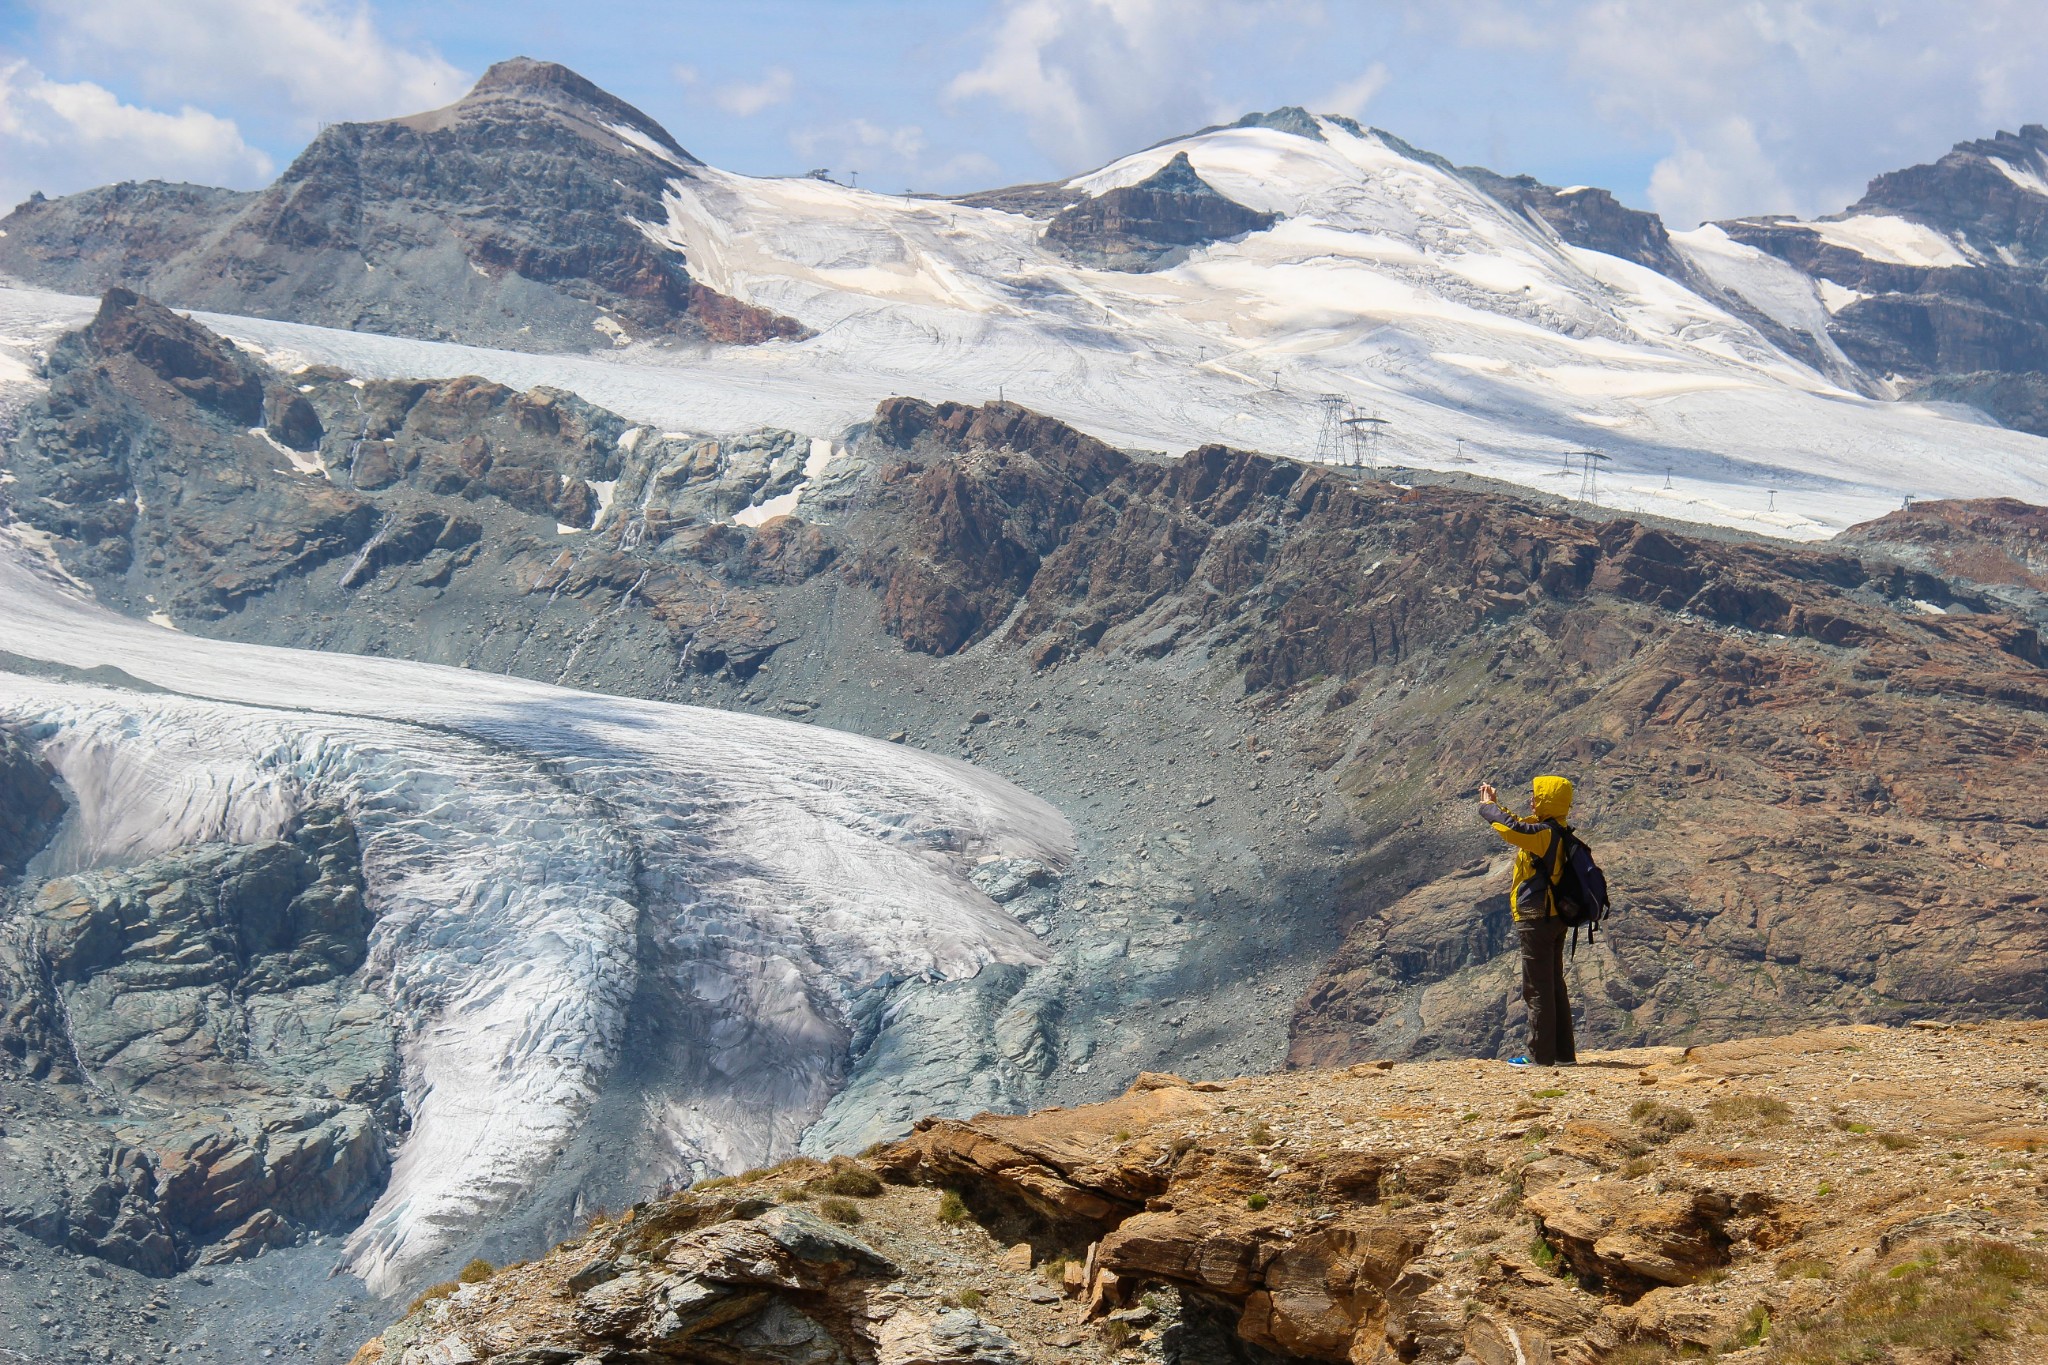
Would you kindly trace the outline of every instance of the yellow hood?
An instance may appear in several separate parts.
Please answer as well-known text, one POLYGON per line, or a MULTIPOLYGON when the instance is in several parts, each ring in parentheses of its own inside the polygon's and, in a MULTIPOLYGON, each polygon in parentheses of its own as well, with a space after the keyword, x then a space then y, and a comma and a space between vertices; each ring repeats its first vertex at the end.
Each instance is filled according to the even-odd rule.
POLYGON ((1532 784, 1533 801, 1532 814, 1536 820, 1550 819, 1565 820, 1569 815, 1574 793, 1573 784, 1566 778, 1548 775, 1535 777, 1532 784))

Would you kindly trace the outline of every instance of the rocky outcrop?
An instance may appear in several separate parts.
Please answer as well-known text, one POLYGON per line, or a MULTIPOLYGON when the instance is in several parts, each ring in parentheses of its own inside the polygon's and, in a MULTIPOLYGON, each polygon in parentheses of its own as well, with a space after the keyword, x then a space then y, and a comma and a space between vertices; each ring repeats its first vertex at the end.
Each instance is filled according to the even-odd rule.
POLYGON ((369 926, 354 828, 338 810, 303 814, 287 839, 244 846, 202 845, 122 871, 82 873, 45 882, 0 928, 0 1078, 14 1115, 0 1135, 0 1221, 42 1240, 159 1277, 202 1262, 234 1260, 295 1241, 309 1230, 346 1228, 380 1190, 399 1115, 395 1035, 384 1005, 352 979, 364 960, 369 926))
POLYGON ((1641 265, 1675 279, 1685 279, 1692 273, 1675 250, 1659 215, 1625 207, 1608 190, 1585 186, 1558 188, 1525 175, 1504 176, 1481 167, 1462 167, 1459 173, 1496 199, 1544 222, 1570 245, 1602 252, 1641 265))
POLYGON ((880 592, 883 625, 914 650, 945 655, 979 639, 1006 617, 1090 498, 1131 465, 1129 458, 1102 443, 1015 405, 930 404, 895 398, 880 406, 869 438, 888 452, 925 453, 926 459, 893 459, 876 471, 866 498, 875 521, 891 529, 853 569, 880 592))
POLYGON ((20 875, 56 830, 66 805, 54 772, 22 737, 10 729, 0 729, 0 886, 20 875))
POLYGON ((1914 568, 1948 579, 1956 579, 1988 590, 2007 589, 2038 613, 2045 605, 2038 596, 2048 592, 2048 509, 2010 499, 1923 502, 1849 529, 1836 539, 1839 544, 1893 556, 1914 568))
POLYGON ((382 632, 409 618, 453 652, 474 648, 480 616, 489 646, 514 660, 554 614, 571 636, 590 626, 589 597, 602 592, 605 611, 623 594, 654 618, 647 647, 668 665, 681 654, 698 670, 745 669, 772 649, 772 627, 747 590, 721 595, 710 580, 800 580, 824 568, 836 552, 802 527, 756 534, 719 523, 800 483, 809 444, 786 431, 718 440, 659 438, 560 390, 519 391, 478 379, 355 382, 330 369, 280 375, 192 321, 128 290, 109 291, 93 324, 55 349, 49 395, 26 413, 10 455, 16 515, 52 535, 66 566, 112 605, 271 643, 319 630, 331 648, 383 649, 382 632), (622 507, 599 554, 563 536, 592 529, 615 500, 622 507), (372 604, 376 627, 328 626, 360 604, 372 604))
POLYGON ((2048 265, 2048 198, 2038 187, 2040 175, 2048 169, 2048 129, 2039 124, 2023 125, 2017 134, 2001 131, 1991 138, 1960 142, 1936 162, 1881 174, 1871 181, 1865 195, 1845 213, 1896 213, 1950 232, 1987 256, 1998 256, 2002 246, 2015 265, 2048 265))
POLYGON ((253 192, 153 181, 120 183, 50 199, 37 192, 7 215, 0 241, 0 273, 63 293, 97 294, 111 287, 143 288, 153 272, 169 262, 194 251, 234 219, 256 197, 253 192))
POLYGON ((744 344, 805 335, 794 321, 716 293, 690 277, 681 254, 652 241, 638 224, 665 221, 661 198, 668 181, 700 164, 652 119, 561 65, 519 58, 493 65, 464 99, 447 108, 390 121, 328 125, 272 186, 253 196, 162 186, 121 186, 22 207, 0 222, 0 267, 34 284, 93 292, 118 284, 144 289, 178 306, 521 349, 586 349, 629 338, 744 344))
POLYGON ((1166 268, 1185 258, 1191 249, 1271 227, 1279 216, 1251 209, 1223 195, 1199 176, 1184 150, 1143 181, 1106 191, 1063 208, 1050 219, 1042 239, 1073 261, 1101 268, 1142 272, 1166 268))
POLYGON ((1965 1353, 2008 1337, 2024 1352, 2040 1340, 2037 1307, 2048 1267, 2026 1246, 2045 1208, 2040 1188, 2008 1176, 2013 1153, 2048 1145, 2033 1096, 2048 1029, 2030 1024, 1957 1028, 1837 1028, 1712 1046, 1595 1054, 1537 1084, 1494 1063, 1377 1064, 1209 1084, 1149 1073, 1123 1098, 1082 1108, 934 1123, 857 1161, 795 1162, 638 1206, 541 1258, 468 1285, 438 1287, 357 1356, 358 1364, 560 1359, 627 1351, 741 1362, 785 1361, 791 1339, 813 1358, 892 1362, 1186 1360, 1487 1363, 1652 1360, 1843 1340, 1843 1331, 1907 1333, 1927 1301, 1871 1288, 2004 1258, 2013 1288, 1944 1344, 1965 1353))
MULTIPOLYGON (((370 533, 371 509, 345 487, 288 478, 274 467, 291 464, 265 423, 266 392, 283 383, 220 337, 129 290, 109 290, 91 326, 62 340, 49 359, 50 392, 25 415, 8 459, 19 484, 11 501, 22 520, 60 539, 74 574, 109 585, 132 575, 139 580, 134 597, 116 592, 113 600, 144 604, 163 578, 190 575, 169 605, 188 614, 216 615, 353 549, 370 533)), ((292 404, 271 406, 293 422, 292 404)))

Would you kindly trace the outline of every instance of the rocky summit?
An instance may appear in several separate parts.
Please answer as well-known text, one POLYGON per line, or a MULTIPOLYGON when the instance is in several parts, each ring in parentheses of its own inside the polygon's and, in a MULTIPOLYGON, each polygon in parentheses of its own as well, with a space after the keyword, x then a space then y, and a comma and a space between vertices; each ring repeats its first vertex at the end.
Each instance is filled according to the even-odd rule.
POLYGON ((421 1293, 404 1319, 361 1348, 356 1365, 441 1362, 781 1361, 966 1362, 1160 1361, 1636 1365, 1703 1357, 1765 1365, 1912 1359, 2021 1364, 2048 1352, 2048 1121, 2042 1024, 1837 1028, 1693 1047, 1586 1053, 1577 1069, 1512 1071, 1494 1062, 1377 1063, 1217 1083, 1146 1073, 1122 1097, 1083 1108, 921 1123, 913 1136, 845 1159, 792 1161, 593 1218, 582 1234, 534 1260, 498 1270, 481 1263, 421 1293))
POLYGON ((0 223, 0 271, 37 283, 96 292, 114 284, 143 288, 177 305, 403 335, 527 349, 589 349, 640 338, 690 342, 749 343, 803 335, 799 324, 714 292, 691 278, 681 255, 651 242, 640 224, 661 224, 665 183, 700 164, 649 117, 559 64, 518 58, 493 65, 464 99, 444 109, 377 123, 338 123, 325 128, 272 186, 253 195, 162 185, 122 185, 59 200, 30 200, 0 223))

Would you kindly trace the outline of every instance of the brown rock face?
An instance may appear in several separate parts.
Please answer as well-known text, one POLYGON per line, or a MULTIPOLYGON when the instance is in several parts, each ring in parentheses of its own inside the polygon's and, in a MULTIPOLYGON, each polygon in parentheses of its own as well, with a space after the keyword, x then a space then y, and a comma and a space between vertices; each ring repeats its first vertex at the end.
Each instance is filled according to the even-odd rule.
POLYGON ((1558 1184, 1530 1195, 1524 1206, 1536 1219, 1539 1231, 1578 1274, 1596 1279, 1624 1294, 1639 1293, 1655 1285, 1689 1284, 1725 1263, 1730 1238, 1724 1228, 1737 1211, 1736 1201, 1714 1190, 1671 1193, 1644 1200, 1638 1191, 1620 1182, 1597 1181, 1569 1186, 1558 1184))
POLYGON ((81 333, 85 349, 104 365, 137 364, 175 392, 244 426, 262 424, 263 384, 259 369, 228 341, 153 301, 124 288, 108 290, 92 323, 81 333))
POLYGON ((1837 539, 1838 543, 1890 553, 1929 572, 1982 585, 2015 587, 2048 594, 2048 509, 2012 499, 1927 501, 1846 530, 1837 539))
POLYGON ((883 625, 915 650, 945 655, 979 639, 1007 615, 1064 533, 1081 515, 1088 500, 1132 465, 1128 457, 1099 442, 1015 405, 933 405, 893 398, 878 409, 873 436, 886 449, 912 456, 879 469, 870 496, 874 519, 894 528, 853 570, 881 592, 883 625))
POLYGON ((1174 1284, 1239 1306, 1238 1336, 1253 1345, 1301 1359, 1347 1361, 1361 1336, 1369 1340, 1383 1333, 1388 1312, 1387 1293, 1425 1244, 1412 1228, 1388 1219, 1322 1227, 1302 1237, 1280 1221, 1208 1209, 1189 1213, 1145 1213, 1127 1220, 1101 1242, 1095 1263, 1125 1281, 1174 1284))

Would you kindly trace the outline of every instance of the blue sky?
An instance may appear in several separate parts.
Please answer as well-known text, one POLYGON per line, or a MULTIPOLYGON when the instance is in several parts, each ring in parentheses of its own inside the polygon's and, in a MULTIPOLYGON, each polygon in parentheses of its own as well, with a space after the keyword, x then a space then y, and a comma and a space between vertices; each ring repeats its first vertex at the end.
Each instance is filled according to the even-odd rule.
POLYGON ((1565 184, 1599 184, 1686 227, 1703 217, 1840 209, 1874 173, 1936 156, 1954 141, 2048 117, 2048 6, 1980 0, 1966 8, 1891 0, 995 0, 591 0, 579 5, 518 0, 369 4, 343 0, 0 0, 0 199, 149 176, 257 186, 285 165, 324 120, 388 117, 451 101, 491 61, 518 54, 563 61, 659 119, 695 154, 731 170, 778 175, 823 166, 882 190, 952 191, 1069 176, 1139 146, 1244 112, 1290 103, 1357 116, 1449 158, 1565 184))

